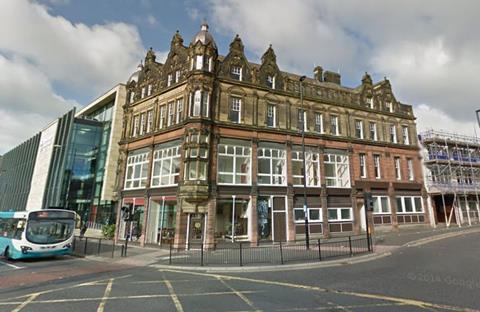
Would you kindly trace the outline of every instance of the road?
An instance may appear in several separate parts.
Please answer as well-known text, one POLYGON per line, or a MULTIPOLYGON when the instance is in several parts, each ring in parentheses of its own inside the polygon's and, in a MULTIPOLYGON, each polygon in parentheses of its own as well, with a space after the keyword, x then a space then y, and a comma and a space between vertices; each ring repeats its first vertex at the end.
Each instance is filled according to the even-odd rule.
POLYGON ((367 262, 328 268, 247 273, 213 273, 159 269, 154 266, 136 267, 76 258, 51 259, 42 261, 0 263, 0 311, 225 311, 480 311, 480 233, 475 233, 441 240, 415 247, 405 247, 393 252, 391 256, 367 262))

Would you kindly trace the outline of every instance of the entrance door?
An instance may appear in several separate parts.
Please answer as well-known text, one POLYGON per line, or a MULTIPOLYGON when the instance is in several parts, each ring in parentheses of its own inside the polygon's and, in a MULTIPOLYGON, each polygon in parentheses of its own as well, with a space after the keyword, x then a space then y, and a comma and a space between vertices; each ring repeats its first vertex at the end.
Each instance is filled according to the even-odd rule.
POLYGON ((202 243, 203 241, 204 230, 205 216, 204 214, 190 214, 189 240, 189 245, 192 246, 192 244, 198 245, 202 243))
POLYGON ((273 226, 274 234, 273 236, 274 242, 286 241, 286 222, 285 201, 285 197, 273 197, 273 226))

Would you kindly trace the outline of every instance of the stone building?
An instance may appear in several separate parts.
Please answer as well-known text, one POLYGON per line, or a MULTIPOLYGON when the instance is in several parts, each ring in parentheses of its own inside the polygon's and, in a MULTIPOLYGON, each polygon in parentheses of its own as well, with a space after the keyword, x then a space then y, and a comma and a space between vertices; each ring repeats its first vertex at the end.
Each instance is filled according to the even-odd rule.
POLYGON ((421 165, 418 151, 415 118, 411 107, 396 100, 388 79, 375 83, 366 72, 357 88, 342 87, 340 74, 315 67, 313 78, 300 79, 300 75, 280 71, 272 45, 268 47, 259 65, 246 59, 243 42, 238 35, 232 40, 227 56, 220 56, 215 42, 205 23, 187 46, 178 32, 173 36, 169 54, 164 64, 157 62, 152 48, 147 52, 145 60, 127 81, 127 102, 124 107, 124 130, 120 150, 119 194, 123 206, 133 205, 135 213, 132 225, 128 228, 118 215, 119 239, 130 235, 143 243, 173 243, 178 249, 199 242, 211 244, 221 241, 290 241, 302 239, 305 234, 303 203, 303 160, 301 150, 301 127, 305 125, 307 203, 310 235, 319 237, 341 232, 360 233, 365 224, 363 209, 363 191, 373 192, 375 202, 374 222, 377 227, 395 227, 416 223, 428 223, 421 165))

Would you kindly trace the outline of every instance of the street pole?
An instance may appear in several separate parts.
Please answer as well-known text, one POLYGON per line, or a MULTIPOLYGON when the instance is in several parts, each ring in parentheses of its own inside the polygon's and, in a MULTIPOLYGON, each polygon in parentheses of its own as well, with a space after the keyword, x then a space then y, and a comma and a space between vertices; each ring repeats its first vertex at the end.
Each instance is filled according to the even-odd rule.
POLYGON ((302 123, 301 127, 302 141, 302 147, 303 169, 303 193, 304 201, 303 208, 304 212, 305 230, 306 248, 309 249, 309 234, 308 213, 307 202, 306 189, 307 185, 306 180, 306 170, 305 143, 305 122, 306 124, 305 112, 303 102, 303 82, 306 76, 302 76, 299 80, 300 80, 300 98, 302 111, 301 112, 301 117, 302 123))

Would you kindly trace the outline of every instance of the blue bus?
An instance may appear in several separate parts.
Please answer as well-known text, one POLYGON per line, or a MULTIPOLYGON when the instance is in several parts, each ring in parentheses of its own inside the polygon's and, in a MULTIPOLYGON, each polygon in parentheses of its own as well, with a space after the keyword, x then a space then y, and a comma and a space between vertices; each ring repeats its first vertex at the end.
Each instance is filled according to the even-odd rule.
POLYGON ((77 216, 75 212, 66 210, 56 209, 48 209, 44 210, 40 210, 16 212, 0 212, 0 254, 4 256, 8 259, 19 259, 66 255, 71 253, 74 236, 74 232, 77 216))

